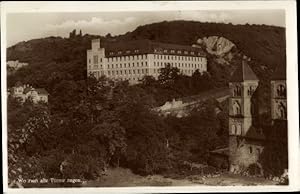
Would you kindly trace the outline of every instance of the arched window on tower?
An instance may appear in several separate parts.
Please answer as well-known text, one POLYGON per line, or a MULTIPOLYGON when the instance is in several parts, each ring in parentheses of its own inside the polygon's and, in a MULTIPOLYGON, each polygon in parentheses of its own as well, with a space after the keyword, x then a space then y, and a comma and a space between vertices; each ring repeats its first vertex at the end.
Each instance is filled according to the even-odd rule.
POLYGON ((282 103, 281 102, 278 106, 278 115, 280 119, 286 119, 287 113, 285 105, 282 103))
POLYGON ((237 125, 237 132, 236 133, 237 135, 241 135, 242 133, 241 125, 237 125))
POLYGON ((235 125, 232 125, 231 128, 231 134, 235 134, 236 133, 236 129, 235 125))
POLYGON ((277 96, 280 97, 286 97, 286 89, 284 85, 281 84, 277 86, 277 96))
POLYGON ((239 86, 235 86, 234 91, 234 96, 241 96, 241 87, 239 86))
POLYGON ((248 96, 252 96, 252 95, 254 92, 254 87, 252 86, 251 85, 248 89, 247 94, 248 92, 248 96))
POLYGON ((241 109, 240 105, 238 101, 235 101, 233 104, 233 114, 236 115, 240 115, 241 113, 241 109))

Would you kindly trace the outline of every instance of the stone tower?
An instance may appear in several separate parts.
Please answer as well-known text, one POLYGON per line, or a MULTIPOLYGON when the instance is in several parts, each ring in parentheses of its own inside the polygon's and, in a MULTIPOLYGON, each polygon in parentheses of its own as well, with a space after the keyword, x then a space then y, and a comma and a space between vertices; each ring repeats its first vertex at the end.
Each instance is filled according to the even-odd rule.
POLYGON ((271 115, 273 123, 277 120, 286 121, 287 119, 287 104, 286 85, 286 70, 284 65, 279 65, 276 69, 272 77, 271 84, 271 115))
POLYGON ((231 78, 229 83, 229 87, 231 92, 231 96, 229 99, 229 154, 230 172, 238 172, 242 171, 250 165, 257 162, 260 154, 262 151, 263 147, 261 143, 261 139, 263 136, 262 131, 254 127, 253 124, 256 117, 256 112, 253 100, 253 96, 258 86, 259 81, 255 74, 252 70, 247 63, 247 62, 244 58, 242 62, 233 74, 231 78))

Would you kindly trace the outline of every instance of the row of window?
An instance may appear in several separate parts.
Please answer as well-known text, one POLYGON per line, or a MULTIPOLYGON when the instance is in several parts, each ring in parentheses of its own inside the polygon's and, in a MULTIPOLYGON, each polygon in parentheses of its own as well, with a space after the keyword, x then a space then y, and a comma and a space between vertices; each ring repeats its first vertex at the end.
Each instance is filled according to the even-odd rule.
MULTIPOLYGON (((202 57, 196 57, 182 56, 163 55, 162 55, 154 55, 154 59, 174 60, 191 61, 202 61, 202 58, 205 59, 202 57)), ((119 61, 138 60, 143 59, 147 59, 147 55, 135 55, 131 56, 127 56, 113 57, 107 58, 108 62, 119 61)), ((103 62, 101 57, 100 59, 98 55, 94 55, 93 58, 93 63, 96 64, 103 62)), ((89 63, 91 63, 91 61, 89 58, 89 63)))
MULTIPOLYGON (((173 49, 169 50, 165 49, 164 48, 163 53, 169 53, 173 54, 178 53, 176 54, 181 54, 183 53, 187 55, 187 54, 191 54, 192 55, 198 54, 199 57, 201 54, 200 52, 189 51, 185 50, 181 51, 183 50, 177 50, 177 51, 173 49)), ((157 53, 161 53, 162 50, 160 49, 154 49, 154 52, 157 53)))
POLYGON ((163 60, 161 59, 168 60, 176 60, 191 61, 202 61, 202 58, 204 61, 204 58, 202 57, 195 57, 185 56, 181 56, 165 55, 154 55, 154 59, 159 59, 163 60))
MULTIPOLYGON (((199 64, 187 63, 170 63, 171 67, 186 68, 198 68, 203 69, 203 64, 199 64)), ((168 64, 165 62, 166 63, 161 62, 154 62, 154 67, 164 67, 168 64)))
POLYGON ((111 57, 107 58, 108 60, 108 62, 118 61, 122 61, 123 59, 123 61, 134 60, 140 60, 147 59, 147 55, 146 54, 144 55, 139 55, 125 56, 115 57, 111 57))
POLYGON ((113 75, 111 76, 118 75, 129 75, 134 74, 132 75, 139 74, 148 74, 148 69, 136 69, 130 70, 130 69, 128 70, 110 70, 112 71, 108 70, 107 72, 108 76, 113 75))
MULTIPOLYGON (((236 86, 233 91, 233 96, 238 97, 242 95, 242 90, 240 86, 236 86)), ((254 87, 250 86, 247 91, 247 94, 248 96, 252 96, 255 91, 254 87)))
MULTIPOLYGON (((180 70, 181 73, 186 74, 191 74, 195 72, 197 70, 188 70, 184 69, 186 70, 180 70)), ((154 70, 154 74, 156 74, 160 73, 160 69, 152 69, 154 70)))
POLYGON ((114 64, 109 65, 108 63, 107 67, 108 69, 119 68, 125 68, 136 67, 134 66, 139 67, 145 67, 143 66, 147 67, 148 66, 147 62, 143 63, 142 61, 140 65, 138 61, 135 65, 135 63, 130 64, 129 62, 128 64, 124 63, 123 65, 121 64, 115 64, 115 67, 114 64))
MULTIPOLYGON (((164 48, 163 53, 167 53, 176 54, 174 53, 180 54, 185 53, 183 54, 187 54, 196 55, 194 54, 202 55, 200 54, 202 53, 198 52, 183 50, 179 50, 175 51, 174 49, 168 50, 169 49, 165 49, 164 48)), ((118 54, 118 55, 127 54, 132 54, 132 53, 136 54, 140 52, 138 49, 134 49, 136 50, 131 51, 133 50, 120 51, 114 52, 113 51, 109 52, 109 55, 113 55, 118 54)), ((159 53, 163 50, 159 49, 154 49, 154 52, 157 53, 157 52, 159 53)))
MULTIPOLYGON (((142 63, 137 62, 135 65, 135 63, 129 64, 131 63, 125 64, 127 63, 121 64, 113 64, 109 65, 108 63, 107 67, 109 69, 119 68, 142 67, 148 67, 148 65, 146 61, 145 63, 141 62, 142 63)), ((203 69, 203 64, 197 64, 177 63, 170 63, 171 67, 184 68, 194 68, 203 69)), ((164 63, 154 62, 154 67, 164 67, 168 64, 166 63, 164 63)), ((94 65, 93 68, 98 70, 99 66, 101 70, 103 68, 102 64, 100 65, 94 65)), ((89 64, 89 69, 91 69, 91 67, 89 64)), ((235 94, 234 96, 236 96, 235 94)))

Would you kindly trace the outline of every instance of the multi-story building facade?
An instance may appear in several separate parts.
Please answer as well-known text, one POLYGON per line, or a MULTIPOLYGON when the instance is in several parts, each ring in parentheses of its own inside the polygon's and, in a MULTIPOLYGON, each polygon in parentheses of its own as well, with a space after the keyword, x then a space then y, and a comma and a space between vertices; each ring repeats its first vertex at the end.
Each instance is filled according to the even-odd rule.
POLYGON ((188 46, 184 46, 173 44, 158 43, 147 40, 141 40, 126 42, 113 42, 104 44, 104 48, 100 43, 100 39, 92 40, 91 49, 87 51, 87 71, 88 75, 92 74, 97 78, 105 76, 114 80, 127 80, 132 84, 138 83, 145 75, 150 75, 157 79, 159 75, 160 69, 164 67, 168 64, 173 67, 177 67, 182 74, 190 76, 197 70, 202 73, 202 72, 207 71, 207 60, 205 54, 201 49, 188 46))

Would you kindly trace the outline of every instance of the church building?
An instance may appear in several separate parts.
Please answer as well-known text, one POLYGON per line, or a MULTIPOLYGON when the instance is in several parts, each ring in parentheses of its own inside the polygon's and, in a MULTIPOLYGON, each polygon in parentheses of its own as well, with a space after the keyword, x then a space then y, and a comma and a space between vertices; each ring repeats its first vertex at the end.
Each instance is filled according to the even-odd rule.
POLYGON ((230 80, 229 86, 231 93, 229 100, 229 156, 230 172, 240 172, 244 170, 252 164, 257 163, 260 155, 263 150, 264 135, 262 131, 259 126, 255 126, 255 120, 257 119, 258 113, 255 96, 257 92, 256 91, 259 84, 259 80, 247 63, 247 62, 244 58, 241 64, 237 68, 233 74, 230 80))

